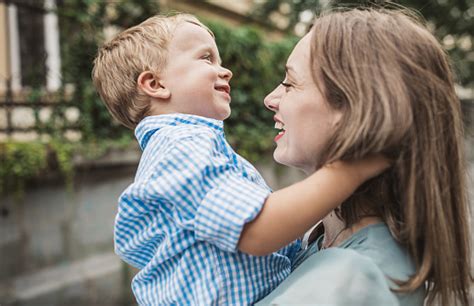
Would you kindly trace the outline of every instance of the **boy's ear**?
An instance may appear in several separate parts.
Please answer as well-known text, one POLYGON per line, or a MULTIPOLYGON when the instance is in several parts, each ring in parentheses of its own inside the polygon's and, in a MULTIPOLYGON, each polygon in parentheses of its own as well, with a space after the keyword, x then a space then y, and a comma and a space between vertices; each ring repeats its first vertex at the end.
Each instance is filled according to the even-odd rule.
POLYGON ((137 83, 138 87, 143 91, 149 96, 155 98, 166 100, 170 98, 171 92, 166 88, 162 84, 156 75, 150 71, 144 71, 138 76, 137 83))

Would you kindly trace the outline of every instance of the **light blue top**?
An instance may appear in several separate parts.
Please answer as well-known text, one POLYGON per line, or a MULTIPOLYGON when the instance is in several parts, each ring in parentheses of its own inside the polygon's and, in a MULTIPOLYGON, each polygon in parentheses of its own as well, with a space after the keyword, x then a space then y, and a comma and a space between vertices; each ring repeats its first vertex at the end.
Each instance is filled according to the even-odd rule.
POLYGON ((397 294, 389 289, 397 287, 390 278, 405 280, 416 271, 405 249, 394 240, 385 224, 380 223, 365 227, 337 247, 323 250, 318 250, 322 236, 306 250, 298 254, 294 264, 296 268, 284 282, 268 296, 256 305, 297 305, 352 306, 423 306, 424 296, 424 289, 421 288, 410 294, 397 294))
POLYGON ((132 288, 139 305, 249 305, 268 294, 291 273, 292 260, 299 248, 300 242, 293 243, 278 253, 260 257, 243 254, 236 249, 244 224, 254 219, 259 213, 266 198, 271 191, 255 168, 248 162, 234 152, 224 138, 223 122, 192 115, 175 114, 147 117, 138 124, 135 133, 143 152, 134 182, 121 194, 115 225, 115 250, 125 261, 141 270, 133 279, 132 288))

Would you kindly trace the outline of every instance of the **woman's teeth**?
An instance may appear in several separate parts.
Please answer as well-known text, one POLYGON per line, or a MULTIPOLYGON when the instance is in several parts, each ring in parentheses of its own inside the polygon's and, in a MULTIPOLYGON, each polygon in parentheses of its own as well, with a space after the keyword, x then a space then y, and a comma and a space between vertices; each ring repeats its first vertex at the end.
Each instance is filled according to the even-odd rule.
POLYGON ((284 124, 280 122, 275 122, 275 127, 273 128, 281 130, 284 129, 284 124))

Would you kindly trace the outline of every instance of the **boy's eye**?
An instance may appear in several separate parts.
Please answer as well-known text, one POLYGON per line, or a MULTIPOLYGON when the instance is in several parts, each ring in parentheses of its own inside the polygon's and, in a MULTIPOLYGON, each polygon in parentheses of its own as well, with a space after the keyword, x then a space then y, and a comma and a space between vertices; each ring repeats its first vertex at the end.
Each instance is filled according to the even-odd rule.
POLYGON ((212 61, 212 55, 210 54, 206 54, 201 57, 201 58, 205 60, 212 61))

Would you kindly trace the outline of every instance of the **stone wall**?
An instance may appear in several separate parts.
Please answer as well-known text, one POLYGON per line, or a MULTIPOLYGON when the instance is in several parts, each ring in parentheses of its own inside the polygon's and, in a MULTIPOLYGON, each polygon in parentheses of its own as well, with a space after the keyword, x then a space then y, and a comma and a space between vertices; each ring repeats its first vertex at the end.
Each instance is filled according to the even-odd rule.
POLYGON ((118 195, 132 181, 134 166, 106 169, 97 169, 79 173, 76 179, 74 193, 68 192, 60 182, 50 182, 28 189, 23 200, 19 202, 11 198, 4 199, 9 214, 0 218, 0 295, 0 305, 68 305, 72 302, 82 305, 117 305, 131 295, 129 283, 128 270, 113 253, 113 223, 118 195))

